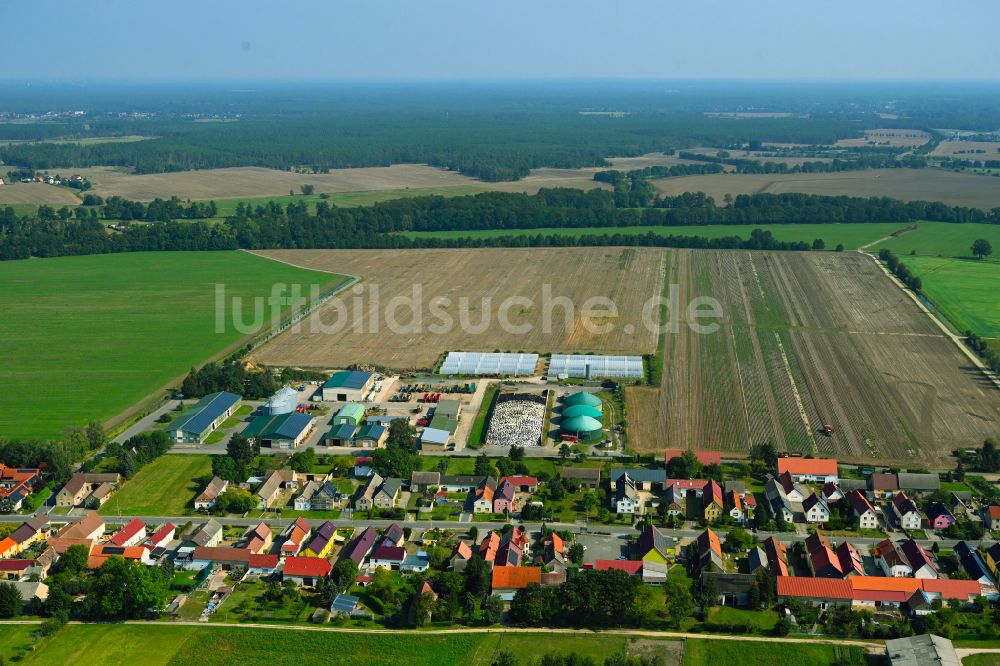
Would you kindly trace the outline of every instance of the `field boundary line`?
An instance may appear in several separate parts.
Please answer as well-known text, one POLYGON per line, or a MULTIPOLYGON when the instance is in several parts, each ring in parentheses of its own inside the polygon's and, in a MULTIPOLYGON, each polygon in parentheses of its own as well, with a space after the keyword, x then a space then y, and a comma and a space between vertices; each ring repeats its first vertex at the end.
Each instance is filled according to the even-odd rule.
POLYGON ((964 344, 960 336, 952 332, 950 328, 931 310, 927 307, 913 291, 909 289, 879 261, 876 256, 868 252, 864 252, 859 249, 859 253, 870 258, 887 277, 916 304, 919 310, 926 314, 943 333, 948 338, 957 346, 962 354, 972 362, 975 367, 979 369, 983 376, 993 384, 995 388, 1000 389, 1000 380, 971 349, 964 344))

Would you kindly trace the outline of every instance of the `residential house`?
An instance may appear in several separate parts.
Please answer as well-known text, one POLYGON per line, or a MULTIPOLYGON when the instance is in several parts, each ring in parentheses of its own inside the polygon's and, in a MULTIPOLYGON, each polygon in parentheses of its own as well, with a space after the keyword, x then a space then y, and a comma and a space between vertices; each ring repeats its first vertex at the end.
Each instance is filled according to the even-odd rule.
POLYGON ((905 492, 900 491, 893 496, 891 502, 893 510, 901 526, 905 530, 913 530, 920 529, 922 522, 922 517, 918 508, 914 502, 907 496, 905 492))
POLYGON ((266 523, 262 522, 254 526, 248 527, 242 536, 240 542, 240 547, 244 548, 255 554, 261 554, 268 551, 273 541, 273 536, 270 528, 266 523))
POLYGON ((799 509, 798 513, 801 513, 801 502, 796 506, 789 500, 782 485, 774 477, 768 481, 765 487, 765 498, 768 504, 772 516, 779 517, 787 523, 793 522, 797 513, 795 509, 799 509))
POLYGON ((439 487, 441 482, 441 476, 440 472, 434 471, 413 471, 411 475, 409 486, 410 492, 425 492, 439 487))
POLYGON ((147 532, 145 524, 138 518, 133 518, 120 530, 113 535, 110 540, 111 545, 122 547, 126 547, 137 546, 146 540, 147 532))
POLYGON ((709 528, 704 531, 698 538, 696 543, 699 565, 702 571, 708 571, 725 572, 724 561, 721 548, 721 544, 717 535, 709 528))
POLYGON ((94 546, 91 551, 87 566, 91 569, 96 569, 101 567, 108 558, 115 556, 148 565, 153 564, 150 555, 150 550, 141 546, 119 546, 109 543, 94 546))
POLYGON ((518 508, 516 496, 516 489, 515 485, 505 478, 501 483, 494 494, 493 501, 493 513, 517 512, 518 508))
POLYGON ((795 481, 791 473, 786 471, 781 474, 777 477, 778 482, 782 487, 789 501, 794 502, 803 502, 812 492, 809 487, 800 482, 795 481))
POLYGON ((927 510, 927 527, 936 530, 941 530, 945 529, 956 522, 956 518, 948 508, 941 502, 932 502, 927 510))
POLYGON ((998 581, 1000 581, 1000 543, 996 543, 985 550, 985 560, 988 567, 998 581))
POLYGON ((150 536, 145 543, 146 547, 151 549, 164 548, 175 539, 176 533, 176 528, 172 523, 168 522, 163 525, 150 536))
POLYGON ((250 554, 247 563, 247 573, 251 576, 270 576, 276 573, 282 560, 282 556, 278 554, 250 554))
POLYGON ((954 553, 958 558, 964 571, 969 575, 969 579, 978 582, 984 590, 984 596, 996 598, 997 594, 997 588, 985 561, 975 546, 963 541, 955 544, 954 553))
POLYGON ((742 499, 739 493, 733 491, 726 494, 726 503, 727 515, 737 523, 742 524, 746 522, 746 518, 742 499))
POLYGON ((96 508, 102 504, 110 494, 107 490, 108 484, 113 488, 118 483, 120 478, 117 473, 90 473, 78 472, 73 475, 56 495, 56 506, 63 507, 72 507, 85 506, 89 508, 96 508))
POLYGON ((489 479, 485 476, 460 475, 458 476, 440 476, 439 481, 439 488, 448 493, 470 493, 489 479))
POLYGON ((194 548, 191 561, 187 568, 194 570, 201 570, 208 566, 217 567, 223 571, 244 570, 248 569, 249 559, 253 554, 247 549, 216 546, 199 546, 194 548))
POLYGON ((312 498, 316 491, 321 486, 321 482, 314 480, 308 482, 303 488, 301 493, 294 499, 294 509, 297 511, 307 511, 311 510, 312 502, 312 498))
POLYGON ((838 483, 838 477, 837 461, 833 459, 819 459, 786 457, 778 459, 777 470, 779 475, 788 472, 792 477, 793 481, 803 483, 838 483))
POLYGON ((372 459, 369 457, 356 457, 352 469, 352 475, 356 478, 362 479, 367 478, 373 475, 374 471, 372 467, 372 459))
POLYGON ((992 531, 1000 530, 1000 505, 989 505, 984 511, 983 520, 984 518, 984 527, 989 530, 992 531))
MULTIPOLYGON (((47 533, 48 518, 44 515, 33 515, 24 520, 21 525, 0 542, 0 558, 13 557, 28 549, 33 544, 44 539, 47 533)), ((103 520, 102 522, 102 533, 103 531, 103 520)))
POLYGON ((218 497, 228 488, 229 482, 222 479, 217 476, 214 476, 202 492, 194 501, 194 508, 197 510, 209 510, 213 508, 218 497))
POLYGON ((666 514, 672 516, 682 516, 686 517, 686 502, 684 498, 676 487, 671 485, 667 487, 666 491, 660 499, 660 506, 664 506, 666 514))
POLYGON ((380 535, 380 545, 386 545, 396 547, 402 547, 405 541, 405 533, 403 529, 399 524, 394 522, 380 535))
POLYGON ((844 493, 839 485, 834 483, 827 483, 823 485, 822 496, 828 505, 836 502, 844 498, 844 493))
POLYGON ((495 479, 491 477, 483 480, 481 484, 469 493, 468 503, 470 502, 474 513, 491 513, 493 510, 496 485, 495 479))
POLYGON ((864 493, 858 490, 853 490, 847 497, 853 511, 854 516, 858 518, 860 529, 878 529, 880 526, 879 516, 872 504, 870 503, 864 493))
POLYGON ((15 512, 22 508, 24 499, 34 492, 41 479, 41 470, 37 468, 16 468, 7 466, 0 461, 0 499, 5 499, 10 502, 11 507, 15 512))
POLYGON ((310 500, 310 510, 315 511, 330 511, 344 508, 349 498, 338 488, 336 484, 330 481, 323 481, 314 492, 310 500))
POLYGON ((330 562, 326 558, 289 556, 284 559, 282 574, 283 581, 290 581, 300 586, 314 586, 322 579, 328 576, 331 570, 330 562))
POLYGON ((296 555, 304 545, 311 531, 311 525, 306 519, 299 517, 284 531, 284 539, 279 549, 281 556, 296 555))
POLYGON ((643 561, 643 578, 645 582, 656 583, 665 583, 669 562, 674 558, 673 539, 660 529, 652 525, 645 525, 637 541, 636 559, 643 561))
POLYGON ((224 531, 222 525, 212 517, 198 529, 190 538, 185 540, 185 543, 197 547, 213 547, 221 543, 224 531))
POLYGON ((524 548, 525 544, 516 539, 513 530, 501 534, 494 560, 494 566, 520 566, 525 555, 524 548))
POLYGON ((600 486, 601 476, 601 472, 599 468, 583 467, 563 467, 560 472, 561 478, 577 482, 579 483, 580 487, 590 489, 598 489, 600 486))
POLYGON ((374 473, 354 501, 354 508, 359 511, 371 511, 374 507, 374 497, 383 482, 383 477, 376 473, 374 473))
POLYGON ((703 495, 702 511, 704 520, 709 523, 714 522, 722 517, 724 510, 723 492, 721 486, 714 480, 710 480, 705 487, 703 495))
POLYGON ((787 547, 779 541, 776 537, 773 536, 764 541, 764 549, 768 562, 768 566, 773 575, 777 577, 789 576, 788 560, 787 553, 787 547))
POLYGON ((876 547, 875 551, 877 563, 887 577, 909 577, 913 575, 913 570, 908 561, 895 543, 888 539, 880 542, 876 547))
POLYGON ((380 485, 374 494, 372 502, 375 508, 384 509, 388 509, 395 508, 398 499, 401 492, 402 480, 397 478, 386 478, 380 485))
POLYGON ((802 504, 805 518, 808 523, 823 524, 829 521, 830 515, 829 509, 824 500, 814 493, 808 496, 802 504))
POLYGON ((566 556, 564 540, 554 531, 548 534, 545 539, 542 560, 543 564, 550 570, 564 570, 566 566, 566 556))
POLYGON ((89 550, 103 536, 105 529, 105 520, 95 512, 91 512, 79 520, 69 523, 59 530, 56 537, 48 539, 47 543, 50 548, 54 549, 57 554, 62 555, 71 545, 83 545, 89 550))
POLYGON ((617 486, 617 482, 621 477, 626 475, 631 479, 637 490, 652 491, 660 491, 664 490, 667 479, 665 469, 652 470, 643 468, 613 468, 610 473, 610 479, 612 486, 617 486))
POLYGON ((0 559, 0 579, 5 580, 18 580, 28 575, 29 570, 36 566, 36 560, 32 559, 0 559))
POLYGON ((373 527, 368 526, 355 539, 344 548, 340 555, 340 559, 349 559, 355 562, 359 567, 363 564, 365 559, 372 550, 379 536, 377 530, 373 527))
POLYGON ((397 546, 382 545, 375 548, 372 552, 369 559, 369 566, 373 569, 380 567, 389 570, 398 570, 406 555, 405 549, 397 546))
POLYGON ((755 546, 748 552, 747 559, 747 573, 754 575, 763 570, 768 570, 768 560, 765 551, 759 546, 755 546))
POLYGON ((492 592, 508 603, 512 600, 517 590, 526 588, 531 584, 541 584, 542 567, 528 566, 494 566, 492 574, 492 592))
POLYGON ((464 571, 466 565, 472 556, 472 551, 470 545, 460 540, 455 547, 452 556, 449 561, 450 568, 456 572, 460 572, 464 571))
POLYGON ((875 498, 888 498, 895 494, 899 489, 896 474, 882 473, 874 473, 869 478, 869 490, 871 490, 875 498))
POLYGON ((479 546, 478 551, 480 556, 486 563, 495 564, 496 554, 500 545, 500 537, 498 533, 494 531, 489 531, 483 538, 479 546))
POLYGON ((689 497, 696 499, 702 499, 709 480, 701 479, 668 479, 664 483, 664 491, 673 491, 677 497, 685 499, 689 497))
POLYGON ((284 489, 297 487, 296 474, 293 470, 277 470, 270 472, 255 493, 258 499, 258 509, 265 509, 270 508, 279 499, 281 490, 284 489))
POLYGON ((507 476, 502 479, 512 484, 517 492, 532 494, 538 489, 538 479, 533 476, 507 476))
POLYGON ((332 522, 326 521, 320 527, 313 531, 309 539, 301 550, 300 555, 307 557, 324 558, 328 555, 335 542, 336 528, 332 522))
POLYGON ((910 539, 902 544, 901 549, 912 570, 912 576, 915 578, 939 578, 938 573, 931 556, 915 539, 910 539))
POLYGON ((643 509, 642 499, 639 494, 635 483, 627 473, 617 479, 614 492, 611 499, 612 507, 617 514, 643 514, 643 509))
POLYGON ((865 571, 862 557, 855 547, 847 541, 843 541, 835 550, 840 563, 842 572, 845 577, 856 576, 863 576, 867 575, 865 571))
POLYGON ((812 533, 805 541, 806 550, 808 554, 807 561, 812 575, 817 578, 844 578, 844 573, 839 558, 832 549, 828 540, 822 535, 818 533, 812 533))

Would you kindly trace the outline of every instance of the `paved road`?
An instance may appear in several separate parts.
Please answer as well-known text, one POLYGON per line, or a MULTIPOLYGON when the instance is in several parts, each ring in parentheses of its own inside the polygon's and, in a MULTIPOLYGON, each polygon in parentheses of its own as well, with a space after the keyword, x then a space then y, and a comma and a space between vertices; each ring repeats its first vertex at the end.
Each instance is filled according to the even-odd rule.
MULTIPOLYGON (((549 528, 593 535, 619 536, 638 535, 636 527, 625 525, 584 525, 579 523, 535 522, 523 522, 515 520, 510 523, 492 522, 460 523, 456 521, 370 520, 361 519, 351 520, 341 518, 332 521, 343 526, 384 528, 394 523, 413 529, 439 529, 464 530, 474 525, 482 532, 491 529, 502 529, 506 524, 521 525, 532 531, 539 531, 543 524, 549 528)), ((189 522, 203 523, 209 518, 202 516, 175 516, 109 515, 103 517, 107 523, 113 525, 123 525, 136 516, 147 524, 160 524, 170 522, 180 525, 189 522)), ((294 518, 256 516, 217 518, 222 523, 237 527, 248 527, 264 522, 279 531, 293 522, 294 518)), ((803 535, 792 533, 776 533, 759 531, 752 533, 762 540, 775 536, 782 543, 789 544, 803 540, 803 535)), ((702 529, 662 529, 668 537, 675 537, 682 541, 690 541, 702 533, 702 529)), ((843 540, 848 540, 853 544, 875 545, 889 536, 869 537, 844 537, 832 536, 832 540, 838 543, 843 540)), ((959 541, 949 539, 931 540, 918 540, 924 546, 930 548, 935 542, 940 548, 952 549, 959 541)), ((0 515, 0 522, 22 522, 26 516, 12 515, 0 515)), ((51 515, 52 522, 65 522, 73 519, 73 517, 51 515)), ((980 543, 987 546, 997 542, 992 539, 984 539, 980 543)), ((321 519, 310 519, 314 522, 321 519)))
POLYGON ((153 430, 156 419, 165 413, 169 412, 175 408, 181 401, 177 400, 168 400, 165 404, 148 415, 138 421, 114 438, 115 442, 122 443, 136 435, 153 430))

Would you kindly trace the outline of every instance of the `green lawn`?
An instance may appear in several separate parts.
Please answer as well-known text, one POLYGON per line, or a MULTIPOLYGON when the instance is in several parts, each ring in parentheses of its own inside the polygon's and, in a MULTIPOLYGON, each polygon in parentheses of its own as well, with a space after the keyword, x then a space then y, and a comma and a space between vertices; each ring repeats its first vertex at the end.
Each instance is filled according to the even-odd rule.
POLYGON ((1000 654, 996 653, 985 653, 981 654, 975 654, 967 656, 962 659, 962 666, 996 666, 1000 665, 1000 654))
MULTIPOLYGON (((68 625, 51 637, 38 639, 34 651, 25 654, 24 664, 69 664, 84 666, 114 663, 223 665, 228 664, 287 664, 297 666, 305 664, 335 663, 342 666, 397 666, 401 664, 420 666, 489 666, 499 651, 508 650, 517 656, 577 652, 601 660, 624 649, 626 644, 625 637, 539 634, 459 634, 443 636, 347 634, 343 633, 227 627, 176 626, 162 623, 153 625, 68 625)), ((0 634, 0 646, 28 644, 32 641, 28 629, 4 627, 0 634)))
POLYGON ((778 614, 774 611, 768 610, 756 611, 739 609, 727 606, 711 608, 709 615, 709 622, 713 624, 731 625, 745 625, 752 626, 758 631, 770 631, 778 621, 778 614))
POLYGON ((838 663, 853 663, 861 665, 865 664, 862 648, 810 643, 805 641, 798 643, 780 643, 776 642, 691 639, 685 642, 684 666, 715 666, 723 664, 739 664, 743 666, 767 666, 784 663, 788 664, 795 663, 809 664, 813 666, 826 666, 838 663))
POLYGON ((993 260, 1000 258, 1000 225, 967 223, 959 224, 940 222, 927 222, 921 221, 916 230, 904 233, 897 237, 874 246, 869 251, 876 251, 886 247, 902 258, 914 252, 918 255, 948 257, 970 257, 973 240, 984 238, 990 241, 994 249, 993 260))
POLYGON ((400 232, 404 235, 415 238, 422 237, 451 238, 471 237, 476 238, 492 238, 504 236, 562 235, 578 238, 586 235, 623 234, 633 235, 652 233, 662 235, 695 236, 713 238, 736 236, 746 239, 752 230, 758 228, 771 231, 778 241, 804 241, 811 244, 817 238, 823 239, 827 250, 832 250, 841 242, 847 250, 853 250, 860 246, 887 236, 907 225, 896 223, 873 223, 869 224, 809 224, 662 226, 609 227, 595 228, 546 228, 519 230, 436 231, 428 232, 400 232))
POLYGON ((311 284, 326 285, 343 279, 338 276, 300 269, 241 252, 131 253, 0 262, 0 308, 4 313, 0 336, 5 361, 0 367, 0 381, 5 397, 0 416, 0 437, 22 438, 58 436, 67 428, 110 419, 245 336, 224 315, 222 332, 216 332, 216 285, 224 285, 228 310, 232 311, 232 297, 241 297, 246 320, 252 323, 253 296, 268 297, 274 284, 301 283, 307 296, 311 284))
POLYGON ((1000 337, 1000 310, 996 291, 1000 281, 1000 263, 963 259, 953 259, 919 256, 901 258, 922 281, 924 294, 960 331, 969 329, 985 337, 1000 337))
POLYGON ((178 515, 193 514, 193 500, 203 489, 203 483, 194 480, 211 476, 211 455, 174 455, 168 454, 160 457, 145 466, 131 479, 124 483, 99 512, 105 515, 116 515, 120 513, 126 515, 178 515))

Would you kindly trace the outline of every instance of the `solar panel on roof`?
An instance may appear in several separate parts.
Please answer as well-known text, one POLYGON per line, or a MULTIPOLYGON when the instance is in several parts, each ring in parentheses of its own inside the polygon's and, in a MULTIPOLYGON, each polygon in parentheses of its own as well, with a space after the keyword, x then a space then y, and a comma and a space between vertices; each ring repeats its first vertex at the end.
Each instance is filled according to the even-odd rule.
POLYGON ((331 610, 346 613, 351 613, 357 606, 360 600, 359 597, 343 594, 341 594, 336 597, 331 606, 331 610))

